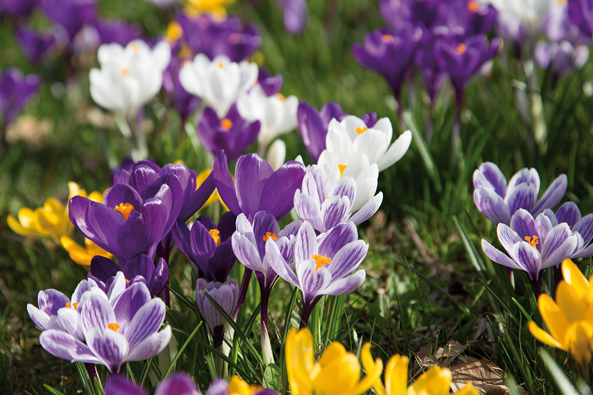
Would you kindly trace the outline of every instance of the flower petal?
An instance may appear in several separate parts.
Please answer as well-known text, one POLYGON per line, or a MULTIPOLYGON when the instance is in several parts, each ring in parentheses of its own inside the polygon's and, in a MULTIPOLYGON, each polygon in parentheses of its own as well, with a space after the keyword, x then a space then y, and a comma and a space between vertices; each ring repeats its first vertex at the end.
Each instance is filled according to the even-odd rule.
POLYGON ((50 330, 52 329, 42 332, 39 339, 41 344, 44 349, 56 357, 74 362, 74 361, 88 363, 101 363, 100 359, 96 357, 89 347, 73 336, 65 332, 57 330, 50 330))

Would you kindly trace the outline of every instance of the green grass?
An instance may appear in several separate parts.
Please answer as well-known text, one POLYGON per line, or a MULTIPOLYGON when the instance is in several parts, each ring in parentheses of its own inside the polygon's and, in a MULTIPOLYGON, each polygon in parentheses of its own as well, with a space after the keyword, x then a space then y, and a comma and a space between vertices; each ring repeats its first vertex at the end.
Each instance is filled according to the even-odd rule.
MULTIPOLYGON (((461 131, 463 152, 462 167, 451 156, 451 129, 454 111, 450 87, 445 87, 436 106, 434 138, 422 147, 429 109, 419 74, 404 90, 408 126, 418 129, 412 147, 402 160, 380 175, 379 189, 385 193, 382 213, 360 228, 361 236, 372 245, 364 266, 368 275, 364 286, 348 298, 329 298, 314 311, 310 325, 319 351, 332 340, 341 341, 349 351, 358 352, 362 343, 372 341, 374 355, 386 361, 394 352, 411 356, 410 370, 416 370, 415 354, 428 344, 434 349, 454 340, 468 346, 465 357, 484 358, 496 364, 528 393, 550 393, 556 388, 538 350, 543 347, 525 329, 529 319, 542 323, 526 275, 516 272, 514 290, 504 269, 490 263, 481 251, 480 239, 496 242, 495 227, 476 210, 472 197, 472 172, 483 161, 495 161, 508 177, 521 167, 536 167, 546 188, 559 173, 567 173, 569 184, 566 200, 574 200, 585 214, 593 211, 591 110, 593 99, 583 94, 583 84, 592 80, 591 62, 551 88, 549 72, 539 71, 548 135, 546 152, 534 145, 531 128, 522 121, 515 106, 513 81, 525 81, 520 60, 509 58, 506 65, 497 59, 490 75, 473 80, 464 94, 461 131)), ((86 274, 60 247, 16 236, 6 225, 5 216, 17 213, 22 206, 38 207, 50 196, 67 199, 67 181, 74 180, 89 190, 103 190, 110 185, 111 172, 101 147, 107 146, 118 160, 126 156, 125 141, 115 127, 98 127, 84 120, 84 115, 93 105, 88 92, 88 70, 96 64, 92 56, 77 58, 80 69, 76 77, 65 86, 66 62, 59 54, 38 67, 28 65, 11 35, 13 21, 3 19, 0 24, 0 70, 10 65, 42 75, 45 82, 39 95, 26 110, 27 115, 51 120, 54 128, 42 147, 32 150, 22 141, 10 146, 0 166, 0 336, 0 387, 3 393, 45 393, 44 383, 68 395, 82 388, 76 365, 52 357, 38 345, 39 332, 26 313, 26 303, 34 303, 39 289, 54 288, 69 294, 86 274)), ((259 26, 263 37, 264 67, 284 75, 284 95, 293 94, 319 108, 327 101, 339 102, 345 111, 357 115, 371 111, 390 118, 397 129, 392 95, 383 79, 354 62, 350 49, 353 42, 362 42, 366 33, 382 25, 376 0, 344 0, 336 2, 309 1, 311 17, 306 33, 297 38, 284 33, 281 14, 275 1, 265 0, 254 8, 242 1, 232 9, 259 26)), ((259 362, 259 291, 254 281, 237 326, 242 331, 231 345, 231 370, 253 383, 279 387, 285 380, 281 345, 289 324, 298 325, 298 309, 291 310, 293 292, 283 281, 275 286, 270 309, 270 330, 278 368, 265 369, 259 362)), ((187 260, 178 250, 171 264, 173 308, 167 315, 179 347, 186 346, 174 369, 192 373, 203 391, 212 378, 207 360, 214 356, 204 324, 190 337, 200 319, 195 306, 192 285, 196 283, 187 260)), ((209 161, 201 151, 196 153, 188 140, 179 136, 179 119, 170 111, 168 127, 149 139, 150 153, 160 165, 180 159, 198 171, 209 161)), ((123 2, 101 1, 102 14, 139 22, 148 34, 156 34, 164 30, 169 18, 141 0, 123 2)), ((148 363, 131 363, 128 373, 152 388, 168 367, 154 359, 148 363)), ((563 352, 548 350, 573 382, 579 372, 563 352)), ((297 132, 281 137, 288 142, 289 158, 306 152, 297 132)), ((158 127, 163 116, 158 100, 147 106, 147 116, 158 127)), ((33 23, 43 27, 42 15, 36 15, 33 23)), ((238 265, 231 276, 241 279, 238 265)), ((591 262, 580 262, 584 270, 591 262)))

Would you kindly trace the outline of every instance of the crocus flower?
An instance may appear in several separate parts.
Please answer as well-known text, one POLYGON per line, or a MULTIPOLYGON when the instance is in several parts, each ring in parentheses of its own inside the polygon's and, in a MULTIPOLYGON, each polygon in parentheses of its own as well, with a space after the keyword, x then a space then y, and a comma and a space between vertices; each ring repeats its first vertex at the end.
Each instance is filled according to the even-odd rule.
POLYGON ((589 38, 593 36, 593 1, 589 0, 568 0, 568 16, 573 25, 577 26, 581 33, 589 38))
POLYGON ((534 49, 535 57, 540 67, 545 69, 551 66, 554 77, 554 81, 566 76, 576 69, 581 69, 589 57, 589 49, 586 45, 574 46, 569 41, 563 41, 559 43, 554 42, 550 43, 543 41, 539 41, 534 49))
POLYGON ((293 35, 297 35, 302 33, 306 24, 308 16, 308 9, 306 0, 279 0, 283 8, 283 19, 286 30, 293 35))
POLYGON ((374 363, 368 363, 367 359, 373 361, 370 352, 370 343, 364 344, 361 351, 361 357, 366 366, 371 366, 375 369, 366 368, 366 376, 361 379, 361 367, 356 355, 346 352, 345 348, 338 342, 331 343, 317 362, 314 361, 315 350, 311 333, 308 329, 304 328, 297 332, 296 328, 291 328, 286 340, 285 350, 286 360, 286 369, 292 395, 318 394, 333 395, 357 395, 366 393, 381 376, 383 365, 381 359, 376 359, 374 363))
POLYGON ((266 148, 278 135, 290 132, 297 126, 297 117, 298 99, 294 96, 284 97, 280 92, 269 97, 259 83, 249 90, 240 93, 237 102, 237 107, 241 116, 251 123, 259 119, 261 125, 260 132, 258 136, 260 147, 266 148))
POLYGON ((396 29, 399 29, 411 23, 417 26, 421 26, 430 29, 439 21, 439 15, 441 0, 382 0, 380 4, 381 15, 385 21, 396 29))
POLYGON ((593 289, 591 285, 593 278, 587 279, 573 262, 567 259, 562 264, 562 272, 564 276, 564 280, 560 282, 556 290, 556 302, 548 294, 541 294, 538 299, 538 308, 549 333, 542 329, 533 321, 529 322, 529 330, 534 337, 546 345, 569 352, 583 369, 588 369, 588 365, 591 359, 591 355, 593 339, 593 322, 591 318, 593 289))
POLYGON ((170 60, 171 51, 169 45, 164 41, 159 42, 152 51, 142 40, 133 40, 125 48, 116 43, 100 45, 97 56, 101 69, 93 68, 90 72, 90 90, 91 96, 96 103, 106 109, 122 113, 127 116, 131 116, 137 110, 153 98, 160 90, 162 83, 162 75, 170 60))
POLYGON ((303 302, 303 308, 301 314, 301 328, 305 326, 307 322, 312 309, 323 295, 347 295, 360 287, 366 278, 364 269, 357 270, 366 256, 368 249, 368 244, 358 238, 356 227, 352 222, 335 226, 327 233, 317 237, 312 227, 308 222, 304 222, 299 229, 296 236, 294 256, 294 263, 290 264, 285 260, 279 247, 273 242, 266 242, 265 251, 271 267, 280 277, 301 290, 303 302))
POLYGON ((51 21, 62 29, 65 37, 71 43, 77 34, 82 30, 85 25, 92 24, 97 18, 96 0, 40 0, 41 5, 45 13, 51 21))
POLYGON ((34 63, 40 63, 51 48, 55 41, 55 37, 50 33, 40 33, 23 27, 19 27, 16 33, 16 37, 23 52, 30 61, 34 63))
POLYGON ((494 39, 488 44, 486 37, 481 35, 470 37, 458 43, 450 43, 444 40, 437 41, 435 48, 435 53, 437 61, 442 69, 446 70, 447 73, 455 90, 457 98, 457 105, 460 105, 461 94, 465 86, 472 77, 480 71, 481 67, 495 56, 499 48, 499 39, 494 39))
POLYGON ((190 229, 183 221, 177 221, 173 231, 173 236, 176 243, 180 249, 196 267, 208 281, 217 281, 224 282, 227 278, 236 260, 232 247, 231 241, 231 237, 235 229, 235 221, 236 217, 232 212, 227 212, 221 216, 219 223, 216 225, 211 218, 205 215, 199 217, 192 224, 190 229))
POLYGON ((7 14, 18 18, 29 15, 37 8, 39 4, 39 0, 3 0, 0 6, 0 15, 7 14))
POLYGON ((0 125, 0 133, 4 133, 6 128, 16 117, 21 110, 32 98, 34 94, 38 91, 40 84, 40 80, 37 76, 32 74, 25 76, 17 68, 10 68, 0 73, 0 115, 3 117, 0 125))
POLYGON ((497 19, 496 32, 497 36, 514 44, 519 54, 521 46, 527 37, 527 32, 520 18, 516 15, 508 11, 500 10, 497 19))
POLYGON ((259 84, 265 93, 269 97, 275 95, 279 92, 282 86, 284 80, 282 75, 280 74, 273 76, 270 75, 269 71, 264 68, 259 68, 256 84, 259 84))
POLYGON ((194 54, 202 54, 212 59, 222 55, 227 57, 232 62, 239 62, 247 59, 256 50, 261 46, 262 40, 255 27, 249 25, 243 27, 240 19, 236 17, 231 17, 220 20, 207 15, 202 15, 196 18, 191 18, 181 13, 177 20, 183 31, 183 35, 188 46, 194 54))
POLYGON ((415 60, 418 67, 422 73, 426 89, 432 104, 434 105, 437 94, 445 80, 447 74, 442 70, 437 61, 434 50, 436 42, 439 40, 445 39, 449 36, 446 34, 440 34, 434 31, 425 41, 423 45, 418 50, 416 54, 415 60))
POLYGON ((95 28, 99 37, 100 44, 109 44, 114 43, 123 46, 134 40, 141 38, 141 30, 135 25, 129 25, 126 21, 119 19, 110 19, 98 18, 93 27, 95 28))
POLYGON ((259 283, 261 296, 261 316, 262 330, 261 334, 264 363, 269 364, 274 362, 268 331, 268 303, 271 290, 278 276, 270 264, 269 257, 266 256, 266 242, 270 239, 277 245, 285 261, 290 262, 294 256, 295 235, 301 225, 301 221, 295 221, 288 225, 281 231, 277 221, 274 216, 263 211, 259 211, 255 215, 251 224, 243 213, 239 215, 236 222, 237 230, 232 236, 232 247, 238 260, 247 268, 254 272, 259 283))
POLYGON ((237 306, 239 295, 239 291, 237 283, 234 279, 229 279, 223 283, 215 281, 209 282, 199 277, 196 284, 196 301, 199 311, 209 327, 213 337, 215 347, 220 348, 223 342, 224 333, 228 325, 228 323, 224 317, 206 296, 202 290, 208 293, 211 298, 230 316, 234 311, 237 306))
POLYGON ((193 61, 186 62, 181 69, 179 77, 181 84, 186 91, 203 99, 206 104, 214 108, 219 118, 225 117, 232 105, 238 98, 240 93, 245 91, 252 87, 257 79, 258 71, 258 66, 254 63, 249 63, 245 61, 238 63, 231 62, 226 56, 222 55, 216 57, 211 61, 205 54, 197 54, 193 61))
POLYGON ((567 177, 563 174, 557 177, 544 193, 540 200, 536 203, 540 188, 540 179, 537 170, 533 168, 529 169, 525 168, 514 174, 508 184, 504 175, 494 163, 485 162, 473 173, 474 201, 478 210, 495 224, 502 223, 509 225, 512 215, 520 208, 527 210, 535 217, 548 208, 554 208, 561 200, 567 190, 567 177))
POLYGON ((99 256, 93 257, 90 268, 91 275, 102 282, 108 285, 121 271, 125 277, 127 285, 131 285, 137 282, 143 282, 149 289, 151 296, 157 296, 161 294, 169 277, 169 271, 167 263, 163 258, 159 258, 156 268, 152 259, 146 255, 142 254, 132 260, 121 263, 121 266, 106 257, 99 256))
POLYGON ((301 186, 305 171, 303 164, 295 161, 289 161, 280 167, 277 171, 273 171, 271 165, 256 154, 250 154, 242 156, 238 159, 235 169, 235 175, 234 180, 229 171, 227 158, 222 150, 217 155, 213 170, 213 176, 216 181, 216 186, 221 198, 231 212, 238 216, 243 212, 251 222, 257 212, 263 210, 272 215, 279 221, 287 215, 293 207, 293 199, 295 191, 301 186))
MULTIPOLYGON (((384 198, 382 192, 374 196, 364 196, 369 200, 354 214, 357 194, 357 179, 343 175, 345 171, 340 171, 339 167, 322 166, 314 165, 307 169, 307 173, 303 179, 302 190, 298 188, 294 198, 296 212, 302 219, 310 223, 313 228, 320 233, 324 233, 341 223, 350 221, 357 225, 365 221, 377 212, 384 198)), ((353 164, 346 168, 352 170, 357 165, 353 164)), ((374 173, 378 177, 378 170, 374 173)))
POLYGON ((113 373, 119 372, 123 364, 130 361, 140 361, 154 357, 167 346, 171 338, 171 327, 167 326, 159 332, 165 318, 166 310, 164 302, 157 298, 151 299, 148 289, 143 283, 139 282, 128 287, 112 305, 105 294, 98 292, 92 292, 81 306, 80 323, 85 342, 64 331, 56 329, 50 329, 43 331, 40 337, 40 342, 44 349, 56 357, 72 361, 99 364, 103 364, 113 373))
POLYGON ((223 148, 230 161, 236 160, 250 145, 256 141, 261 125, 260 121, 248 122, 242 118, 234 104, 224 118, 219 118, 215 111, 211 107, 206 107, 198 124, 198 135, 205 148, 216 155, 223 148))
POLYGON ((86 237, 102 248, 108 251, 118 258, 118 261, 129 261, 143 253, 154 259, 157 245, 169 232, 173 226, 181 210, 183 201, 182 190, 178 178, 173 175, 166 175, 159 178, 148 186, 140 194, 131 186, 124 184, 116 184, 105 193, 104 204, 98 203, 82 197, 75 197, 70 200, 70 207, 69 216, 75 227, 86 237))
MULTIPOLYGON (((498 239, 508 254, 508 257, 485 240, 482 240, 482 247, 486 255, 495 262, 512 269, 519 269, 527 272, 534 283, 539 280, 539 272, 547 268, 558 265, 565 259, 575 256, 583 250, 585 246, 582 236, 577 232, 573 233, 567 223, 561 223, 553 226, 549 218, 543 212, 534 219, 529 212, 520 208, 512 217, 510 227, 503 223, 498 224, 497 229, 498 239)), ((539 284, 535 283, 535 292, 539 295, 539 284)))
POLYGON ((99 247, 89 239, 85 238, 84 242, 85 242, 84 246, 79 245, 76 241, 67 236, 60 237, 60 242, 63 248, 68 252, 71 259, 79 265, 90 266, 94 256, 101 256, 107 258, 111 258, 112 254, 99 247))
POLYGON ((173 105, 178 112, 181 119, 181 123, 180 127, 184 127, 189 116, 197 109, 200 99, 186 91, 181 84, 179 77, 179 73, 183 60, 173 58, 163 74, 163 86, 172 99, 173 105))
POLYGON ((376 31, 369 33, 365 38, 364 45, 356 43, 353 45, 352 50, 355 59, 364 66, 382 75, 388 82, 397 100, 399 101, 401 88, 406 72, 411 66, 413 62, 415 54, 423 39, 423 30, 410 24, 408 24, 397 30, 389 28, 382 28, 376 31))
POLYGON ((393 130, 390 120, 386 118, 379 119, 374 126, 370 127, 361 119, 353 116, 348 116, 340 122, 334 119, 330 122, 326 139, 326 146, 328 151, 334 153, 337 157, 340 164, 345 165, 349 164, 352 157, 357 154, 364 155, 368 160, 372 164, 376 163, 379 171, 384 170, 400 160, 407 151, 411 142, 412 136, 410 131, 406 131, 390 146, 393 130))
POLYGON ((490 5, 485 5, 476 0, 454 0, 445 5, 441 4, 441 21, 454 35, 470 36, 490 33, 495 25, 498 17, 498 12, 494 6, 490 5))
POLYGON ((550 209, 546 209, 543 214, 547 216, 550 220, 553 227, 561 223, 566 223, 573 233, 579 233, 583 240, 583 249, 575 250, 575 253, 570 257, 574 259, 593 256, 593 246, 589 246, 589 244, 593 238, 593 214, 589 214, 583 217, 577 205, 573 202, 567 202, 561 206, 555 214, 550 209))

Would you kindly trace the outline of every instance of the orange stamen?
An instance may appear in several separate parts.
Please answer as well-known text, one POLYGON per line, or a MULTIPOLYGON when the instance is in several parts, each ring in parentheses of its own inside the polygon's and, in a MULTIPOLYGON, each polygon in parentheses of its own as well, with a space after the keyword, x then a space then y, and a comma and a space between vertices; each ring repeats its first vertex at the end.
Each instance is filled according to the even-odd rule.
POLYGON ((280 236, 271 232, 265 232, 267 233, 263 236, 263 240, 266 241, 271 238, 271 239, 275 241, 275 240, 279 238, 280 236))
POLYGON ((358 135, 360 135, 365 132, 365 131, 369 129, 365 126, 366 127, 356 127, 355 130, 358 135))
POLYGON ((393 43, 394 41, 394 37, 391 35, 389 34, 385 34, 381 36, 381 42, 386 43, 393 43))
POLYGON ((277 93, 276 96, 281 102, 284 102, 286 100, 285 96, 280 93, 277 93))
POLYGON ((220 62, 216 65, 220 68, 223 69, 224 68, 224 64, 221 62, 220 62))
POLYGON ((534 237, 526 236, 523 238, 534 248, 536 248, 536 245, 539 244, 539 240, 538 236, 534 236, 536 235, 532 236, 534 237))
POLYGON ((122 67, 121 73, 123 77, 124 75, 124 77, 128 75, 129 73, 129 69, 124 67, 123 69, 122 67))
POLYGON ((478 12, 480 10, 480 6, 478 2, 474 0, 471 0, 466 3, 466 5, 467 9, 471 12, 474 13, 478 12))
POLYGON ((221 244, 221 240, 219 234, 220 233, 219 230, 215 229, 210 229, 209 232, 214 241, 217 247, 218 246, 221 244))
POLYGON ((311 258, 315 260, 316 267, 315 272, 316 274, 317 270, 326 265, 332 264, 331 263, 331 258, 322 256, 318 254, 315 255, 311 258))
POLYGON ((456 50, 458 54, 462 54, 466 52, 467 48, 467 46, 465 44, 461 43, 456 47, 456 50))
POLYGON ((108 325, 108 329, 110 329, 116 332, 118 332, 119 327, 120 328, 119 324, 115 323, 111 323, 108 325))
POLYGON ((75 309, 77 309, 77 307, 79 304, 80 303, 76 303, 70 304, 72 303, 66 303, 66 307, 65 305, 66 308, 71 308, 71 306, 75 309))
POLYGON ((129 217, 129 216, 134 209, 133 205, 129 203, 120 203, 119 205, 114 207, 114 210, 118 211, 125 219, 126 221, 129 217))
POLYGON ((227 130, 227 131, 231 129, 233 125, 233 123, 230 119, 226 118, 220 122, 220 124, 223 128, 223 129, 227 130))
POLYGON ((130 45, 130 49, 131 48, 133 52, 137 52, 139 50, 139 46, 136 44, 134 43, 130 45))
POLYGON ((338 167, 340 171, 340 180, 343 176, 343 174, 347 166, 348 165, 338 164, 338 167))

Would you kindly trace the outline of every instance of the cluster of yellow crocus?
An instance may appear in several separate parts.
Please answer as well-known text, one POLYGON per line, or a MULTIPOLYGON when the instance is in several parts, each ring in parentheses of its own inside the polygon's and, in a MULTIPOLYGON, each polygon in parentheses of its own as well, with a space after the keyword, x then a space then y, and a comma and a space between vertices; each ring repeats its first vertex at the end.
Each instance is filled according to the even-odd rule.
POLYGON ((542 294, 538 299, 538 307, 544 322, 548 329, 549 333, 540 328, 533 321, 529 323, 529 330, 534 337, 547 345, 570 352, 577 362, 585 368, 590 363, 593 346, 593 287, 591 283, 593 276, 587 280, 580 270, 570 259, 565 259, 562 264, 563 281, 558 284, 555 302, 548 294, 542 294))
MULTIPOLYGON (((361 380, 361 367, 357 357, 353 353, 348 353, 340 343, 332 343, 325 351, 318 361, 314 362, 313 340, 310 331, 305 328, 298 332, 293 328, 289 333, 286 343, 286 365, 290 387, 293 395, 355 395, 363 394, 373 386, 378 395, 445 395, 449 394, 452 377, 451 371, 446 368, 434 367, 419 377, 417 381, 408 387, 408 357, 395 355, 388 361, 385 371, 385 386, 380 379, 383 371, 383 362, 379 359, 373 360, 370 350, 370 343, 364 344, 361 351, 362 364, 366 372, 366 376, 361 380)), ((478 391, 469 382, 458 394, 463 395, 477 395, 478 391)))
POLYGON ((207 13, 217 17, 223 18, 227 16, 226 7, 227 7, 233 4, 236 0, 188 0, 184 9, 185 13, 190 16, 195 16, 203 13, 207 13))
MULTIPOLYGON (((17 213, 18 220, 10 214, 7 221, 10 228, 17 234, 27 237, 50 240, 59 245, 61 244, 69 253, 71 258, 77 263, 86 266, 90 265, 92 257, 96 255, 111 257, 111 254, 97 246, 89 240, 85 240, 85 247, 78 245, 71 237, 74 229, 68 214, 68 206, 56 199, 52 197, 46 200, 44 206, 33 210, 29 208, 23 208, 17 213)), ((99 192, 93 192, 87 195, 86 190, 80 189, 79 185, 73 182, 69 182, 69 199, 75 196, 82 196, 94 201, 103 202, 103 194, 99 192)))

